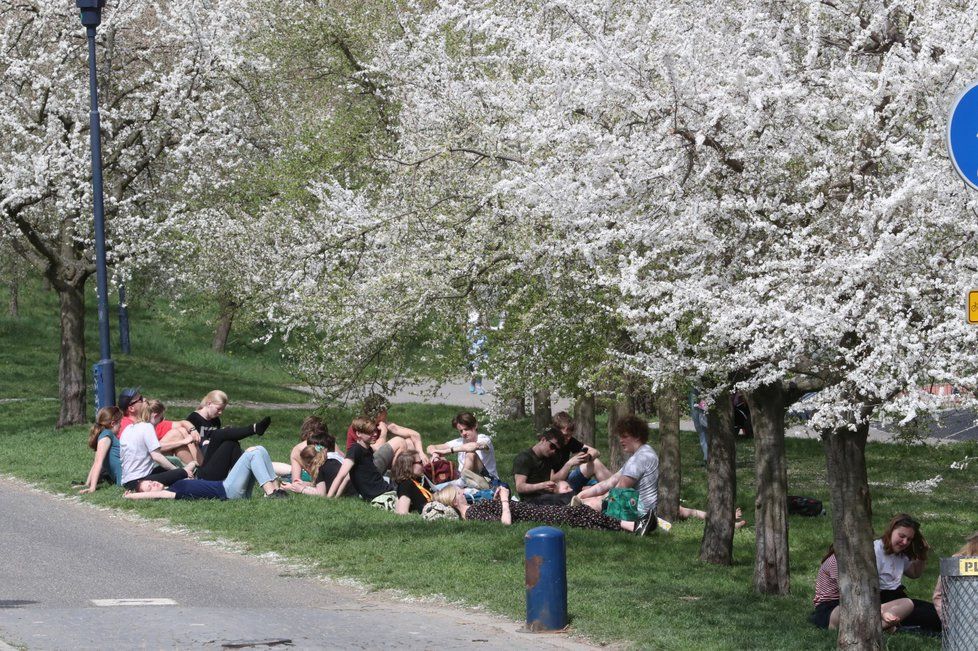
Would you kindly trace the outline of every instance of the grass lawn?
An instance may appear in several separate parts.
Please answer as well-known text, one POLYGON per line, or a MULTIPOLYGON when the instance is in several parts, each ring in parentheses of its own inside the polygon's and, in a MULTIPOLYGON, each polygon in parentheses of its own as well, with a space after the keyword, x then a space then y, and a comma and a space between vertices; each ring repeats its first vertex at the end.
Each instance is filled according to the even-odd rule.
MULTIPOLYGON (((646 538, 603 532, 567 530, 569 610, 573 629, 597 642, 623 642, 641 648, 684 649, 805 649, 834 647, 834 635, 807 624, 818 561, 832 538, 829 518, 791 518, 792 595, 783 599, 752 595, 753 532, 749 527, 736 533, 734 566, 714 567, 696 560, 703 526, 701 521, 676 523, 670 534, 655 533, 646 538)), ((185 502, 133 502, 124 500, 119 489, 104 487, 85 500, 154 517, 237 541, 256 552, 274 551, 292 558, 311 572, 355 578, 378 588, 395 588, 417 595, 439 594, 519 619, 524 615, 522 538, 530 526, 459 522, 425 523, 415 516, 400 518, 349 499, 332 501, 296 496, 287 501, 185 502)), ((306 400, 283 387, 290 380, 277 366, 275 351, 242 346, 227 359, 210 353, 207 324, 162 323, 158 312, 133 310, 134 354, 120 363, 120 384, 139 384, 150 397, 195 399, 214 386, 226 390, 233 401, 222 419, 229 423, 251 422, 263 414, 235 407, 235 400, 306 400)), ((934 449, 872 444, 868 451, 877 532, 895 511, 908 511, 919 517, 936 556, 951 554, 976 525, 975 506, 978 459, 965 469, 951 469, 952 462, 978 456, 978 444, 968 443, 934 449), (908 483, 943 476, 932 493, 923 493, 908 483)), ((56 401, 0 403, 0 472, 21 477, 55 492, 70 493, 69 482, 84 478, 92 458, 85 444, 87 427, 55 430, 56 401)), ((24 308, 28 315, 15 322, 0 317, 0 397, 56 397, 57 316, 53 301, 43 295, 24 308)), ((824 454, 816 441, 788 441, 790 492, 827 500, 824 454)), ((447 440, 454 435, 449 424, 455 409, 436 405, 396 405, 391 419, 418 429, 426 442, 447 440)), ((683 488, 685 504, 700 507, 705 503, 705 478, 694 434, 683 434, 683 488)), ((514 454, 531 444, 529 422, 501 422, 492 429, 501 472, 508 475, 514 454)), ((271 430, 260 440, 277 460, 285 460, 306 411, 275 411, 271 430)), ((753 476, 751 443, 739 444, 738 501, 752 522, 753 476)), ((937 561, 932 559, 923 578, 906 582, 912 596, 928 599, 937 576, 937 561)), ((939 642, 901 633, 888 639, 890 649, 939 649, 939 642)), ((324 414, 331 432, 343 438, 350 412, 334 409, 324 414)))

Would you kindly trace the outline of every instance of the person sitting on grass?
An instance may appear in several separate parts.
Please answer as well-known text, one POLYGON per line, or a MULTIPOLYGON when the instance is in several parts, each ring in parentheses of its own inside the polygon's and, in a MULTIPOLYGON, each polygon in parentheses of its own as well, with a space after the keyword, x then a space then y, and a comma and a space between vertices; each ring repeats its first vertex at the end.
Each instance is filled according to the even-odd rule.
MULTIPOLYGON (((830 546, 827 553, 823 558, 816 578, 814 604, 815 610, 809 617, 810 622, 823 629, 838 629, 841 613, 841 595, 839 587, 839 571, 834 546, 830 546)), ((900 598, 881 604, 881 618, 884 631, 894 630, 914 609, 913 602, 907 598, 900 598)))
MULTIPOLYGON (((428 460, 425 454, 420 434, 415 430, 399 425, 388 420, 390 403, 387 398, 379 394, 374 393, 367 396, 364 401, 361 416, 375 422, 377 429, 377 437, 371 445, 386 461, 385 473, 389 469, 394 458, 404 450, 411 449, 418 451, 425 464, 428 460), (389 446, 390 450, 381 450, 385 445, 389 446)), ((351 426, 347 432, 347 450, 356 443, 356 433, 351 426)))
POLYGON ((567 482, 554 480, 553 466, 551 460, 560 448, 557 429, 549 428, 538 435, 538 442, 530 448, 522 451, 515 456, 513 463, 513 470, 515 482, 515 488, 519 495, 521 501, 534 504, 568 505, 575 494, 567 482))
POLYGON ((553 481, 566 481, 574 493, 578 493, 592 480, 603 481, 613 474, 599 459, 600 453, 596 448, 586 445, 574 436, 575 424, 569 413, 561 411, 554 416, 553 427, 557 433, 559 448, 550 459, 553 481))
POLYGON ((332 442, 329 448, 330 458, 338 458, 340 463, 343 458, 343 454, 335 450, 335 438, 329 435, 327 426, 318 416, 312 415, 305 418, 300 428, 300 442, 293 447, 290 453, 290 472, 292 484, 314 484, 313 480, 315 476, 308 473, 308 463, 314 454, 303 458, 302 453, 310 446, 324 446, 327 440, 332 442))
POLYGON ((327 493, 327 497, 331 498, 343 495, 347 482, 352 482, 354 489, 365 501, 371 501, 384 493, 391 492, 392 488, 383 475, 387 461, 377 457, 371 443, 376 440, 377 424, 372 420, 363 417, 359 417, 353 420, 351 427, 357 435, 356 443, 347 450, 346 455, 327 493))
MULTIPOLYGON (((909 597, 902 583, 903 577, 918 578, 922 575, 930 547, 924 538, 918 521, 904 513, 898 513, 891 519, 881 537, 874 542, 880 590, 880 602, 884 604, 909 597)), ((912 599, 913 610, 903 619, 902 626, 918 626, 926 632, 940 633, 942 626, 933 603, 924 600, 912 599)))
POLYGON ((261 446, 250 447, 241 455, 224 481, 193 479, 183 479, 166 486, 158 481, 148 480, 139 480, 132 490, 123 496, 130 499, 217 499, 221 500, 249 498, 256 482, 261 486, 267 498, 288 498, 288 493, 277 485, 277 476, 274 471, 271 460, 265 448, 261 446))
MULTIPOLYGON (((199 448, 200 439, 185 420, 180 422, 177 427, 165 428, 156 428, 157 437, 160 442, 160 452, 166 455, 176 456, 184 466, 194 461, 199 465, 202 460, 202 454, 199 448), (161 429, 166 430, 160 434, 161 429)), ((119 438, 134 422, 133 413, 143 405, 148 403, 138 388, 127 388, 120 393, 118 404, 124 415, 120 425, 119 438)))
POLYGON ((464 485, 483 490, 489 489, 493 483, 500 483, 492 439, 488 436, 478 432, 478 421, 471 412, 460 412, 452 419, 452 426, 460 433, 458 437, 440 445, 428 445, 428 454, 435 459, 441 458, 457 453, 458 472, 462 476, 457 485, 464 485))
MULTIPOLYGON (((226 478, 242 453, 239 441, 251 435, 262 436, 268 428, 271 420, 269 416, 248 426, 231 428, 222 427, 220 417, 229 402, 227 394, 219 390, 214 390, 205 395, 197 410, 188 415, 187 419, 199 434, 203 451, 203 460, 197 473, 197 478, 215 481, 220 481, 226 478)), ((286 468, 282 468, 285 474, 290 471, 286 468)))
POLYGON ((622 521, 605 515, 583 505, 571 506, 536 504, 510 500, 510 490, 504 486, 499 486, 493 499, 481 501, 469 505, 462 490, 454 486, 448 486, 438 491, 433 495, 432 500, 454 508, 462 520, 477 520, 491 522, 500 522, 506 526, 516 522, 536 522, 553 526, 565 525, 587 529, 630 532, 642 536, 657 527, 654 512, 650 512, 638 522, 622 521))
MULTIPOLYGON (((330 434, 317 431, 312 433, 299 454, 299 461, 303 476, 315 477, 314 481, 293 481, 289 486, 292 491, 301 494, 325 497, 334 480, 339 472, 345 457, 335 450, 335 439, 330 434)), ((340 495, 345 496, 357 496, 352 483, 348 482, 340 495)))
POLYGON ((637 492, 638 502, 637 507, 638 517, 644 517, 647 513, 656 511, 658 495, 659 460, 655 452, 648 444, 649 430, 647 422, 635 416, 626 416, 619 420, 614 429, 619 438, 623 452, 630 455, 621 470, 610 477, 581 491, 578 496, 582 503, 596 510, 606 510, 614 500, 630 499, 628 491, 633 490, 637 492))
POLYGON ((402 516, 411 512, 420 514, 426 504, 432 500, 432 492, 423 485, 423 465, 418 454, 414 451, 410 451, 403 454, 395 460, 391 473, 392 480, 396 487, 397 500, 394 511, 402 516))
POLYGON ((149 422, 150 414, 149 407, 145 401, 140 401, 130 413, 134 423, 123 431, 120 440, 120 457, 122 473, 122 485, 129 490, 133 490, 140 481, 147 480, 160 483, 167 486, 181 479, 191 477, 196 466, 195 461, 182 468, 177 468, 160 450, 160 442, 153 427, 149 422))
POLYGON ((174 454, 183 460, 178 453, 178 448, 174 448, 173 442, 189 438, 194 441, 194 447, 190 449, 193 454, 193 460, 197 461, 199 465, 203 460, 203 454, 199 447, 200 439, 199 435, 188 420, 174 421, 165 419, 166 406, 159 400, 153 399, 148 401, 151 415, 150 422, 154 427, 161 444, 161 451, 167 454, 172 450, 174 454))
POLYGON ((88 446, 96 453, 85 483, 85 487, 78 491, 81 494, 94 492, 101 481, 105 481, 122 486, 122 474, 120 453, 121 447, 117 435, 121 423, 122 413, 118 407, 113 406, 100 409, 96 416, 96 421, 90 431, 88 446))

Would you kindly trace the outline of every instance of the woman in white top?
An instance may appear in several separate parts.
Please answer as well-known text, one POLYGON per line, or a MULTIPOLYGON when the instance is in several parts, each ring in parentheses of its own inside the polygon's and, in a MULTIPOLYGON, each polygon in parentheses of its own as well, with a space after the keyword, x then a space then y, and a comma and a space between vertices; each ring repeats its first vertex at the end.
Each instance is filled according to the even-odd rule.
MULTIPOLYGON (((901 512, 892 518, 880 538, 874 542, 874 546, 880 589, 880 601, 884 604, 894 600, 908 598, 906 590, 902 583, 903 577, 918 578, 923 574, 929 547, 920 530, 920 523, 907 514, 901 512)), ((902 626, 916 626, 929 631, 941 632, 941 624, 933 603, 924 600, 912 599, 915 608, 902 622, 902 626)))

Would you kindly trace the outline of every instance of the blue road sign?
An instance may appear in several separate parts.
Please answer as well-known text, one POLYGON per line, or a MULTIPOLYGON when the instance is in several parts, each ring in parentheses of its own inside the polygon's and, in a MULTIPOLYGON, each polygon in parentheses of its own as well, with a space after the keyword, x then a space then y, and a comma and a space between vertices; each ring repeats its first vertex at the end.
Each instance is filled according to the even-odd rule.
POLYGON ((947 136, 948 140, 948 149, 953 165, 960 176, 974 189, 978 189, 978 82, 974 82, 959 95, 951 107, 947 136))

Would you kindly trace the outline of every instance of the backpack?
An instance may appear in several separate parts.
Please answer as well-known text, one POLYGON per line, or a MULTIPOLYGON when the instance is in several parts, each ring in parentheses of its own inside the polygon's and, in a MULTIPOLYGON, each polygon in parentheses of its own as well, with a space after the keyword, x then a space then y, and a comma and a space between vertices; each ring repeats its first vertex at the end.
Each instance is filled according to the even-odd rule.
POLYGON ((788 496, 788 515, 799 515, 809 517, 815 517, 826 514, 822 502, 814 498, 799 496, 788 496))
POLYGON ((443 458, 425 464, 423 468, 424 475, 430 479, 433 484, 439 484, 460 478, 451 461, 443 458))
POLYGON ((636 521, 640 520, 638 507, 639 501, 639 495, 636 489, 632 488, 612 488, 602 502, 602 513, 612 518, 624 521, 636 521))
POLYGON ((372 506, 384 510, 391 511, 395 510, 397 499, 397 495, 395 491, 389 491, 379 495, 372 500, 371 501, 372 506))

